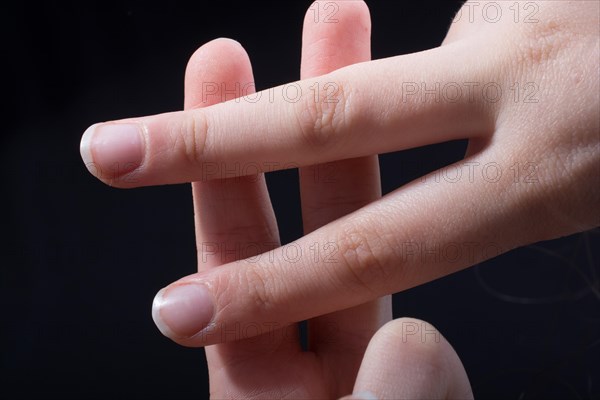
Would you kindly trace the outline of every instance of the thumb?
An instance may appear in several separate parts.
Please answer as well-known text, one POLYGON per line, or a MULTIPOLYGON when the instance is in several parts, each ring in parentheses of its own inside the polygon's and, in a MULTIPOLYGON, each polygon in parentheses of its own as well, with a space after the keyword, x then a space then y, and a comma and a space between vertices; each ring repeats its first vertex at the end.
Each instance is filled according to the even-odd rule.
POLYGON ((350 398, 373 399, 447 399, 451 398, 472 399, 473 395, 466 372, 456 352, 435 327, 425 321, 409 318, 402 318, 386 323, 372 338, 365 353, 354 388, 354 394, 350 398))

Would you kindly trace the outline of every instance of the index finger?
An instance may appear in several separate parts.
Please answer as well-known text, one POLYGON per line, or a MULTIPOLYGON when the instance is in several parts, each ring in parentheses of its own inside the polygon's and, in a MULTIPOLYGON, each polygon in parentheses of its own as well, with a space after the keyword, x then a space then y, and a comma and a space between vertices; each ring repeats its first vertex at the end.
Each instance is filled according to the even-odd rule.
MULTIPOLYGON (((474 91, 467 95, 463 93, 452 102, 441 101, 437 95, 430 95, 432 88, 445 87, 463 82, 480 82, 477 63, 451 70, 445 66, 464 56, 469 47, 458 42, 434 50, 354 65, 314 79, 303 80, 263 91, 202 109, 171 113, 93 125, 84 134, 81 143, 81 155, 91 173, 106 183, 123 188, 188 182, 247 175, 399 150, 489 133, 493 132, 493 117, 486 107, 480 107, 483 98, 474 91)), ((203 88, 202 97, 217 93, 216 84, 206 83, 203 88)), ((238 85, 238 91, 251 89, 238 85)))

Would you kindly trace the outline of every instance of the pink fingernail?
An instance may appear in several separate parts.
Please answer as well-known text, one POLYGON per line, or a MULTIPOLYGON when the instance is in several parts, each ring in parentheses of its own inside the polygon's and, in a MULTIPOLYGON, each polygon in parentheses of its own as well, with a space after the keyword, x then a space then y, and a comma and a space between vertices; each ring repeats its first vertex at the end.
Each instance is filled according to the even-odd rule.
POLYGON ((212 296, 204 285, 198 284, 184 284, 163 289, 159 291, 154 300, 152 314, 154 321, 161 332, 166 336, 172 338, 188 338, 193 336, 205 328, 211 322, 214 312, 214 308, 212 296))
POLYGON ((141 165, 143 158, 143 142, 141 128, 140 124, 124 123, 107 123, 93 125, 85 131, 81 141, 80 148, 81 157, 91 173, 100 178, 109 176, 114 177, 120 176, 133 171, 141 165))
POLYGON ((359 400, 378 400, 378 399, 372 392, 368 391, 362 391, 352 395, 352 399, 359 400))

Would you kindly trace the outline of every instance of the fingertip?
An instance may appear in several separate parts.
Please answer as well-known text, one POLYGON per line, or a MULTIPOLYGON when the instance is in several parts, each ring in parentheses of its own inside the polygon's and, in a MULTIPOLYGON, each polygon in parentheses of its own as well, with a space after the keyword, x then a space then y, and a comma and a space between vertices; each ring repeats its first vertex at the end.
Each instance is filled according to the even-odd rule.
POLYGON ((302 78, 316 76, 353 64, 370 60, 371 56, 370 42, 371 32, 371 22, 369 9, 364 1, 343 1, 333 2, 315 1, 308 10, 304 19, 301 74, 302 78))
POLYGON ((145 141, 143 135, 143 129, 141 125, 123 120, 119 122, 94 124, 87 129, 82 136, 80 144, 80 154, 86 167, 91 174, 108 185, 118 187, 129 187, 135 183, 135 172, 142 164, 144 159, 145 141))
POLYGON ((95 128, 99 124, 94 124, 86 129, 86 130, 82 136, 80 144, 80 153, 81 157, 89 172, 95 175, 95 173, 93 170, 93 157, 91 151, 91 141, 95 128))
POLYGON ((199 53, 199 56, 203 56, 206 52, 208 56, 212 52, 227 52, 231 54, 235 54, 247 56, 247 52, 240 42, 234 39, 225 37, 220 37, 210 41, 206 43, 198 49, 195 53, 199 53))
POLYGON ((373 337, 365 353, 356 381, 354 389, 358 391, 366 390, 377 393, 381 398, 473 398, 467 374, 457 354, 450 344, 435 327, 427 322, 412 318, 400 318, 385 324, 373 337))
POLYGON ((235 40, 227 38, 217 38, 203 45, 191 56, 186 68, 185 77, 185 109, 206 106, 246 95, 254 92, 253 74, 249 56, 241 44, 235 40))
POLYGON ((208 43, 221 43, 226 45, 230 45, 234 47, 238 47, 243 49, 243 47, 240 42, 232 38, 224 37, 221 37, 214 39, 208 43))
POLYGON ((236 40, 230 38, 221 37, 212 40, 202 45, 193 53, 188 62, 186 70, 186 75, 190 72, 194 72, 200 69, 205 69, 211 66, 231 64, 233 62, 237 61, 241 58, 248 58, 248 54, 242 45, 236 40))
POLYGON ((163 295, 165 288, 163 288, 156 294, 153 300, 152 307, 152 318, 155 324, 161 333, 166 337, 171 338, 175 337, 174 333, 171 330, 164 322, 160 314, 160 310, 164 302, 163 295))
POLYGON ((350 19, 364 29, 368 29, 370 32, 371 26, 371 19, 370 10, 367 3, 363 0, 358 0, 354 1, 346 1, 342 2, 344 5, 344 17, 350 19))
POLYGON ((215 309, 212 295, 205 285, 180 281, 180 284, 174 284, 160 290, 154 298, 152 306, 152 318, 160 332, 165 336, 180 344, 195 347, 202 341, 202 333, 209 325, 213 318, 215 309))
POLYGON ((371 27, 370 11, 367 4, 364 0, 346 1, 329 1, 317 0, 312 2, 304 15, 304 24, 305 28, 309 24, 328 23, 326 24, 340 23, 340 16, 344 20, 350 20, 354 23, 360 23, 366 27, 371 27))

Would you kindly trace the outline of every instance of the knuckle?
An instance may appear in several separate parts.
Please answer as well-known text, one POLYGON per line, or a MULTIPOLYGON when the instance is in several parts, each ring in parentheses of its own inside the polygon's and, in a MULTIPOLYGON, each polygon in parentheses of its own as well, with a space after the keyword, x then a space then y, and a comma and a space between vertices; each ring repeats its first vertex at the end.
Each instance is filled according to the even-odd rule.
POLYGON ((251 265, 243 269, 239 276, 239 287, 245 288, 248 298, 248 303, 252 308, 260 313, 265 312, 267 313, 274 308, 274 305, 271 294, 271 288, 269 282, 272 281, 268 276, 268 272, 265 268, 261 268, 255 265, 251 265))
MULTIPOLYGON (((226 319, 231 318, 231 313, 238 315, 241 307, 246 315, 258 317, 264 313, 268 313, 274 306, 270 292, 268 271, 263 268, 259 268, 255 265, 245 265, 236 272, 232 274, 216 274, 216 278, 212 282, 214 288, 215 298, 217 306, 217 319, 226 319)), ((245 261, 237 261, 242 264, 245 261)))
POLYGON ((180 117, 175 119, 170 123, 169 130, 171 137, 172 151, 192 165, 200 164, 205 150, 208 133, 208 121, 205 113, 198 110, 192 113, 185 113, 180 117))
POLYGON ((393 264, 384 260, 385 254, 385 242, 381 236, 375 232, 370 232, 352 227, 342 234, 338 241, 341 260, 339 274, 342 281, 353 288, 358 288, 360 291, 366 289, 371 292, 376 292, 377 288, 382 286, 391 279, 394 271, 393 264))
POLYGON ((237 295, 236 290, 236 286, 232 279, 232 275, 224 274, 216 274, 216 278, 212 281, 212 285, 214 289, 215 300, 217 313, 217 316, 227 310, 232 304, 237 295))
POLYGON ((534 37, 538 35, 533 34, 532 37, 520 43, 516 55, 516 63, 519 65, 523 65, 526 67, 533 67, 545 64, 554 59, 555 59, 561 47, 561 43, 562 41, 557 38, 545 37, 534 37))
POLYGON ((306 143, 311 147, 316 148, 330 147, 339 142, 341 133, 345 127, 350 125, 348 118, 350 117, 349 102, 351 91, 347 83, 336 80, 330 81, 320 81, 311 86, 309 93, 301 97, 296 104, 296 114, 300 130, 306 143))
POLYGON ((514 54, 513 61, 520 68, 526 70, 530 68, 535 70, 541 66, 549 64, 555 61, 562 52, 570 47, 574 38, 570 30, 562 22, 552 18, 544 18, 533 24, 528 24, 524 30, 521 39, 517 43, 516 50, 514 54))

